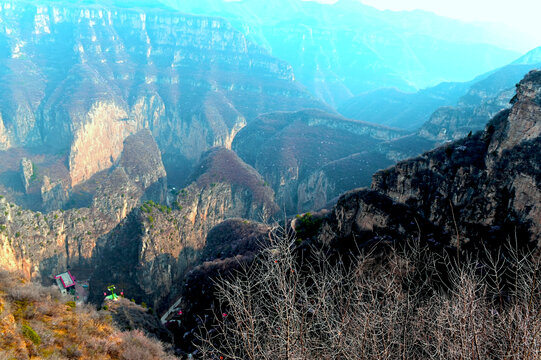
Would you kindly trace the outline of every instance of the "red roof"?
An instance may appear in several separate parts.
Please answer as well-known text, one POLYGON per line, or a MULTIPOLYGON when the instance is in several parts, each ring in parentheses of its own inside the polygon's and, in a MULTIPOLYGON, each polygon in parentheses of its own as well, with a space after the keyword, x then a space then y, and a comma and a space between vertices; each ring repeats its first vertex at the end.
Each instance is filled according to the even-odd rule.
POLYGON ((67 271, 67 272, 59 274, 60 275, 55 276, 55 279, 60 279, 65 289, 73 286, 75 286, 75 280, 69 271, 67 271))

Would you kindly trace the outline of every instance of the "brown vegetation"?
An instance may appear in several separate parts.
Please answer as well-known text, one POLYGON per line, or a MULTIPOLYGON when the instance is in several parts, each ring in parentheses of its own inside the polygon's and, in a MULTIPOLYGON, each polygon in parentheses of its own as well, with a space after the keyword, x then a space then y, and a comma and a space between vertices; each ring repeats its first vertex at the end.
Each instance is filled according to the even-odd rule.
POLYGON ((167 354, 159 341, 147 337, 139 330, 122 332, 116 328, 108 311, 97 311, 91 306, 75 304, 69 297, 63 297, 55 287, 48 288, 32 283, 27 283, 12 274, 2 271, 0 277, 0 359, 112 359, 135 360, 150 360, 173 359, 173 357, 167 354))
POLYGON ((541 262, 538 257, 522 253, 511 246, 497 253, 486 252, 475 257, 455 259, 452 255, 436 254, 417 243, 403 248, 385 246, 383 250, 366 252, 349 265, 349 259, 332 259, 314 248, 310 261, 300 260, 293 249, 290 236, 276 236, 275 241, 254 264, 244 266, 238 276, 219 281, 218 294, 223 307, 217 311, 215 325, 202 332, 199 349, 204 359, 541 359, 541 287, 538 280, 541 270, 541 262))

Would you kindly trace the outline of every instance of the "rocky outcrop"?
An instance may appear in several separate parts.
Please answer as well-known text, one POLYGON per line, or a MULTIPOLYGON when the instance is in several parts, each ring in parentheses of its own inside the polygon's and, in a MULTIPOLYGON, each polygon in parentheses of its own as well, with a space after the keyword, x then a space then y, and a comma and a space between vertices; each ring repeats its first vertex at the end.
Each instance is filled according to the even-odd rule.
POLYGON ((498 243, 509 237, 525 243, 528 239, 536 244, 541 240, 539 223, 541 196, 541 139, 540 134, 541 112, 541 71, 532 71, 517 86, 517 93, 512 109, 498 114, 488 125, 486 130, 425 154, 419 158, 403 162, 388 170, 382 171, 374 175, 372 188, 401 203, 408 204, 433 223, 452 233, 464 243, 498 243))
POLYGON ((415 239, 436 245, 447 242, 448 235, 426 220, 413 209, 390 198, 376 191, 365 189, 361 189, 348 192, 342 195, 323 223, 317 236, 317 242, 343 254, 345 249, 350 250, 370 244, 385 241, 391 242, 415 239))
POLYGON ((279 110, 298 110, 304 108, 327 108, 295 81, 291 67, 252 43, 223 19, 188 15, 171 10, 143 7, 132 9, 112 5, 50 2, 0 1, 0 35, 3 39, 0 63, 5 70, 0 76, 0 149, 47 146, 55 152, 68 150, 68 167, 72 187, 82 184, 94 175, 115 165, 122 151, 123 140, 140 129, 150 129, 163 154, 192 165, 199 160, 202 153, 215 146, 230 147, 237 132, 260 113, 279 110))
POLYGON ((446 141, 458 140, 466 136, 470 133, 484 129, 489 120, 500 111, 510 107, 510 101, 515 93, 514 86, 529 71, 540 67, 541 63, 534 57, 528 54, 514 63, 489 74, 481 76, 479 80, 473 82, 467 93, 459 99, 458 103, 454 106, 441 107, 432 114, 429 119, 419 130, 418 135, 423 138, 442 143, 446 141))
MULTIPOLYGON (((140 199, 149 195, 148 190, 156 186, 162 190, 161 194, 154 189, 151 193, 157 196, 156 200, 164 199, 166 187, 165 173, 157 146, 149 131, 144 131, 126 139, 119 164, 110 174, 105 174, 98 185, 90 207, 66 210, 56 210, 45 214, 24 209, 17 205, 7 202, 4 198, 0 199, 0 258, 10 263, 9 268, 23 272, 27 278, 41 279, 47 283, 51 276, 70 268, 75 275, 88 276, 93 270, 92 257, 100 237, 107 234, 140 203, 140 199), (141 164, 137 167, 131 167, 135 163, 141 164)), ((50 186, 42 188, 45 199, 51 202, 61 201, 66 193, 62 183, 51 184, 47 178, 45 180, 50 186)))
POLYGON ((20 170, 21 180, 25 191, 27 194, 30 186, 30 183, 34 174, 34 167, 32 161, 26 158, 21 159, 20 170))
POLYGON ((280 210, 273 200, 275 194, 264 182, 263 178, 252 168, 246 164, 232 151, 224 148, 215 148, 207 152, 191 177, 193 180, 190 185, 174 194, 171 208, 149 200, 133 211, 103 241, 94 254, 97 268, 92 281, 93 299, 100 302, 102 289, 110 282, 120 286, 138 301, 144 301, 161 310, 170 300, 174 299, 179 289, 176 285, 182 278, 190 267, 199 262, 206 244, 207 235, 214 226, 229 218, 263 219, 267 220, 280 210))
POLYGON ((233 148, 243 160, 256 168, 262 175, 276 193, 278 204, 285 209, 288 214, 308 211, 323 205, 341 193, 354 187, 367 186, 370 182, 370 177, 374 172, 391 164, 379 151, 378 146, 405 135, 403 131, 358 121, 349 120, 339 116, 315 110, 307 110, 293 113, 274 113, 263 115, 239 132, 233 144, 233 148))
POLYGON ((353 154, 344 158, 328 163, 319 169, 313 172, 310 176, 299 182, 297 196, 297 209, 307 211, 308 209, 317 210, 326 207, 347 189, 352 189, 366 186, 371 183, 372 174, 377 170, 390 166, 394 163, 381 154, 366 152, 353 154))
POLYGON ((167 343, 172 343, 172 336, 162 324, 153 310, 134 303, 123 297, 121 297, 116 301, 108 301, 106 305, 108 311, 111 315, 113 321, 117 328, 123 331, 139 330, 144 332, 147 336, 156 338, 167 343))
POLYGON ((114 103, 94 103, 87 113, 80 114, 85 118, 75 120, 77 127, 74 133, 74 138, 71 145, 69 161, 69 167, 71 178, 71 185, 74 186, 89 179, 95 174, 103 170, 111 168, 115 163, 122 152, 124 139, 136 130, 135 124, 125 121, 128 117, 126 110, 119 107, 114 103))
POLYGON ((175 345, 183 349, 193 351, 193 341, 196 341, 197 329, 203 323, 210 326, 214 317, 213 310, 219 309, 219 304, 215 295, 215 283, 221 277, 233 276, 250 264, 261 249, 268 245, 271 227, 263 224, 243 219, 229 219, 213 228, 208 234, 202 262, 189 271, 178 286, 180 298, 174 310, 181 310, 180 314, 176 311, 170 312, 166 319, 168 327, 175 335, 175 345))
POLYGON ((6 129, 2 118, 2 114, 0 112, 0 151, 2 151, 7 149, 11 147, 11 144, 9 140, 8 134, 6 133, 6 129))
POLYGON ((55 182, 51 182, 47 176, 44 176, 43 180, 43 184, 41 187, 41 196, 44 210, 48 212, 55 210, 62 209, 69 199, 68 191, 65 185, 60 181, 55 182))

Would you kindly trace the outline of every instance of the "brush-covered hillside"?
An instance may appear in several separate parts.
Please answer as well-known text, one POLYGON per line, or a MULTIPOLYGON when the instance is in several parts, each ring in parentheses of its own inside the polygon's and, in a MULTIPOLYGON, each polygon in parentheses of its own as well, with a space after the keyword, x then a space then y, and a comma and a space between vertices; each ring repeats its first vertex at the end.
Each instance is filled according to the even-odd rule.
POLYGON ((62 295, 57 287, 46 287, 26 281, 16 275, 0 270, 0 343, 0 359, 14 359, 18 360, 35 359, 84 359, 171 360, 176 358, 167 353, 163 344, 154 338, 146 336, 142 330, 135 330, 120 331, 113 317, 118 317, 117 313, 104 310, 96 311, 94 307, 76 303, 72 297, 62 295))

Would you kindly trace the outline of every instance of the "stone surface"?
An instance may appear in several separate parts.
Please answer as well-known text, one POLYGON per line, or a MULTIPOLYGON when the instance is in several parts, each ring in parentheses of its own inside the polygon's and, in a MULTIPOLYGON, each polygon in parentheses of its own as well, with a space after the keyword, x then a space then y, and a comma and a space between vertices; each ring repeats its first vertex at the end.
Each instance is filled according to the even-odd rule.
MULTIPOLYGON (((152 192, 157 200, 165 198, 166 185, 163 164, 159 161, 160 155, 156 144, 148 131, 143 131, 126 140, 120 163, 124 166, 118 166, 102 178, 88 207, 65 210, 56 210, 45 214, 24 209, 4 199, 0 199, 0 259, 9 264, 8 268, 23 272, 27 278, 34 278, 48 283, 53 275, 70 268, 75 275, 89 276, 93 270, 92 258, 101 237, 107 234, 140 203, 141 199, 148 195, 148 190, 158 186, 152 192), (127 173, 135 179, 146 179, 146 181, 134 181, 127 173), (137 149, 132 149, 132 143, 138 143, 137 149), (138 167, 130 168, 132 163, 137 163, 138 167), (138 158, 129 160, 133 155, 138 158), (161 195, 157 189, 161 189, 161 195)), ((61 201, 66 191, 61 183, 52 184, 46 178, 42 196, 50 202, 61 201)))
POLYGON ((76 186, 88 180, 94 175, 113 166, 120 156, 124 139, 140 129, 150 129, 162 153, 182 164, 194 165, 205 151, 215 146, 229 147, 239 130, 259 114, 271 111, 310 108, 329 109, 295 81, 291 67, 251 42, 222 18, 192 16, 172 10, 146 7, 131 9, 108 4, 42 2, 38 4, 28 1, 0 1, 0 62, 4 71, 0 75, 0 149, 47 146, 53 152, 67 152, 71 186, 76 186))
POLYGON ((479 244, 501 242, 508 238, 520 237, 517 241, 538 243, 541 239, 539 228, 539 205, 541 201, 541 140, 540 136, 541 112, 540 92, 541 88, 540 71, 532 71, 517 86, 517 94, 512 109, 499 113, 488 125, 486 130, 427 153, 418 158, 399 163, 394 167, 374 175, 372 188, 387 195, 396 201, 410 205, 430 221, 451 233, 456 233, 454 223, 456 219, 461 241, 479 244))
POLYGON ((47 176, 44 176, 43 180, 43 184, 41 187, 41 195, 44 211, 51 211, 61 209, 67 203, 69 199, 69 195, 66 187, 61 181, 55 182, 51 182, 47 176))
POLYGON ((147 202, 135 209, 107 236, 94 254, 96 269, 91 285, 93 290, 92 297, 94 301, 101 301, 101 289, 107 286, 106 282, 113 282, 131 294, 138 301, 144 301, 159 310, 163 310, 169 301, 173 300, 180 289, 178 284, 191 266, 198 264, 201 260, 206 244, 207 235, 214 226, 229 218, 262 219, 267 220, 280 211, 274 200, 274 193, 264 182, 262 177, 252 168, 246 164, 232 151, 224 148, 214 148, 205 153, 192 176, 190 185, 174 194, 172 208, 152 202, 147 202))
POLYGON ((32 161, 24 157, 21 161, 20 168, 21 179, 25 192, 28 192, 30 185, 30 183, 34 174, 34 170, 32 161))
POLYGON ((384 149, 383 144, 407 135, 404 131, 359 121, 351 120, 321 111, 306 110, 297 112, 277 112, 263 115, 240 131, 233 143, 233 148, 243 160, 257 169, 276 193, 276 202, 289 214, 309 211, 324 205, 341 193, 355 187, 370 185, 370 174, 393 163, 379 151, 384 149))

